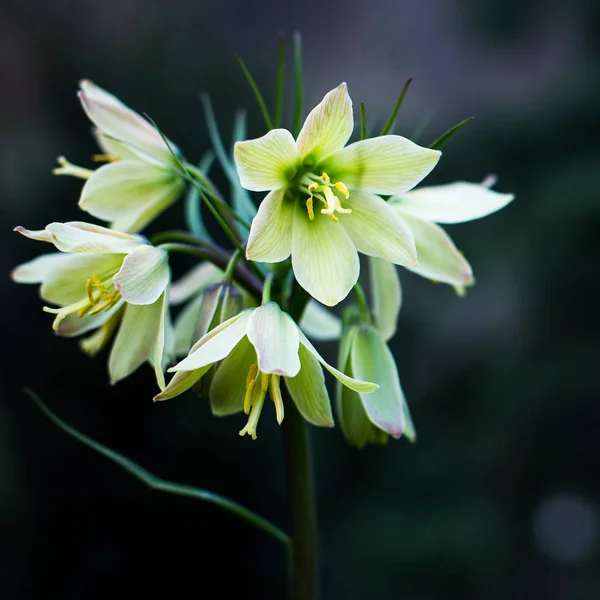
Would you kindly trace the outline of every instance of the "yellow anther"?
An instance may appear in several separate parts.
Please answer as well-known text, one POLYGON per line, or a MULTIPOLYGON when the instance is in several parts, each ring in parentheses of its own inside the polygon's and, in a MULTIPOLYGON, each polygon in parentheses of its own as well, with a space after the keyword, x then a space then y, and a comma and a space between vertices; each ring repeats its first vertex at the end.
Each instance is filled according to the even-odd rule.
POLYGON ((271 398, 275 406, 276 414, 276 418, 279 425, 282 422, 284 417, 284 407, 280 387, 280 376, 272 375, 271 377, 269 390, 271 398))
POLYGON ((249 369, 246 382, 246 389, 244 399, 244 413, 249 414, 251 409, 252 401, 252 394, 258 371, 257 365, 252 364, 249 369))
POLYGON ((321 175, 321 177, 325 182, 328 186, 330 183, 330 178, 327 173, 323 172, 321 175))
POLYGON ((94 162, 114 162, 119 160, 119 157, 115 155, 107 154, 95 154, 91 156, 91 160, 94 162))
POLYGON ((269 381, 270 375, 265 373, 261 373, 261 390, 266 393, 268 391, 269 385, 269 381))
POLYGON ((247 424, 239 433, 240 437, 247 434, 251 435, 252 439, 256 439, 256 429, 265 399, 265 392, 261 389, 255 396, 252 403, 252 407, 247 424))
POLYGON ((349 191, 346 185, 342 182, 338 182, 335 184, 335 188, 344 196, 346 200, 349 198, 349 191))
POLYGON ((94 287, 94 285, 92 279, 87 279, 86 282, 86 291, 89 301, 92 305, 96 303, 96 300, 93 295, 94 287))
POLYGON ((318 185, 316 182, 311 182, 308 186, 307 188, 310 193, 311 191, 311 193, 317 190, 319 186, 318 185))
POLYGON ((309 220, 313 221, 314 219, 313 201, 313 197, 311 195, 306 201, 306 208, 308 213, 309 219, 309 220))

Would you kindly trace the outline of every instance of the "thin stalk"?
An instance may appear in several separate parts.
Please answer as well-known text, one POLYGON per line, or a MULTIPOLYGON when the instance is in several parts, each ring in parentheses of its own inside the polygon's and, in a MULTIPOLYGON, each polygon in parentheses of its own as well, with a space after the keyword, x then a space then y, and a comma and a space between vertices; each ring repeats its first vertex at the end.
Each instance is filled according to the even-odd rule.
POLYGON ((283 109, 285 74, 285 39, 282 33, 280 34, 278 48, 278 63, 277 78, 276 91, 274 115, 274 124, 275 128, 281 128, 283 109))
POLYGON ((412 82, 412 77, 407 80, 399 96, 391 114, 383 129, 379 135, 387 135, 392 128, 395 122, 396 117, 405 97, 409 87, 412 82))
POLYGON ((250 72, 242 58, 236 54, 235 57, 254 94, 268 130, 273 129, 272 121, 264 99, 256 82, 250 72))
MULTIPOLYGON (((242 255, 239 250, 236 250, 230 259, 226 268, 224 276, 225 281, 231 282, 235 269, 242 255)), ((264 290, 263 293, 264 295, 264 290)))
POLYGON ((360 313, 361 321, 366 322, 370 322, 371 320, 370 314, 366 297, 361 285, 357 282, 353 289, 360 313))
POLYGON ((294 137, 297 137, 301 129, 303 113, 303 100, 304 86, 303 79, 302 56, 302 40, 300 32, 295 32, 293 40, 294 83, 295 99, 294 104, 293 131, 294 137))
POLYGON ((360 101, 360 122, 361 140, 365 140, 367 138, 366 117, 366 112, 364 102, 360 101))

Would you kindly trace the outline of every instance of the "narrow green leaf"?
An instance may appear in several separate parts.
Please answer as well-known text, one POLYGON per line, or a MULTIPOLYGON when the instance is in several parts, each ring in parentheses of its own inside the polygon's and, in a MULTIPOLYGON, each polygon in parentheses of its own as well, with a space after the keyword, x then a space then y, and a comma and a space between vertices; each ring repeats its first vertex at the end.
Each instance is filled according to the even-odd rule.
MULTIPOLYGON (((190 186, 185 199, 184 207, 186 224, 190 231, 199 238, 204 239, 212 240, 210 235, 203 222, 201 211, 200 196, 198 192, 194 186, 190 186)), ((213 162, 215 157, 214 153, 207 151, 200 162, 199 167, 200 171, 206 174, 209 170, 213 162)))
POLYGON ((367 138, 366 119, 366 114, 364 102, 360 101, 360 118, 361 136, 361 140, 365 140, 367 138))
POLYGON ((275 128, 281 127, 282 121, 284 94, 285 72, 285 39, 282 33, 279 35, 278 54, 278 63, 277 78, 274 117, 274 124, 275 128))
POLYGON ((236 54, 235 57, 239 64, 254 94, 262 114, 268 130, 273 129, 272 121, 267 108, 263 97, 253 77, 241 57, 236 54))
POLYGON ((294 61, 294 80, 295 94, 294 111, 293 128, 292 133, 296 139, 302 126, 303 114, 303 103, 304 89, 302 63, 302 40, 300 32, 296 32, 294 35, 294 53, 293 57, 294 61))
POLYGON ((406 82, 397 100, 393 110, 380 135, 386 135, 390 132, 395 122, 397 115, 405 97, 409 87, 412 82, 413 78, 411 76, 406 82))
POLYGON ((52 423, 80 442, 113 461, 152 489, 186 497, 203 500, 216 505, 242 518, 287 545, 290 545, 290 538, 280 529, 253 511, 227 498, 203 489, 187 485, 172 482, 159 478, 129 459, 81 433, 64 422, 48 408, 32 390, 25 388, 25 392, 52 423))
MULTIPOLYGON (((231 191, 233 208, 240 217, 249 222, 253 219, 257 211, 256 207, 252 201, 249 193, 241 185, 235 168, 232 164, 233 174, 235 176, 231 178, 231 191)), ((233 147, 237 141, 242 141, 246 139, 246 112, 243 110, 238 110, 235 114, 234 118, 233 133, 233 147)))
POLYGON ((469 117, 462 121, 451 128, 430 145, 430 149, 437 149, 450 139, 456 132, 467 124, 475 118, 473 117, 469 117))

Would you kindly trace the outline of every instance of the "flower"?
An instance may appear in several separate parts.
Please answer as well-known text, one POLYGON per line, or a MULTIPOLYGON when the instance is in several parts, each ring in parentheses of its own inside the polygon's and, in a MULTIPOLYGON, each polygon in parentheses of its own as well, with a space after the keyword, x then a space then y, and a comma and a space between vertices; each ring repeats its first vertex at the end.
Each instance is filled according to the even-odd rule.
POLYGON ((170 325, 168 315, 168 289, 170 278, 167 251, 154 247, 142 236, 127 234, 83 222, 54 223, 37 232, 17 226, 16 231, 29 238, 50 243, 60 251, 42 255, 15 268, 11 274, 14 281, 21 283, 40 283, 40 297, 59 308, 44 307, 44 311, 55 315, 53 328, 59 336, 73 337, 95 329, 95 333, 81 341, 81 347, 88 354, 95 355, 109 342, 116 328, 120 324, 109 358, 109 373, 112 384, 131 374, 145 361, 153 363, 159 385, 165 387, 162 365, 165 352, 165 338, 170 325))
POLYGON ((177 396, 194 385, 215 363, 222 361, 211 382, 210 396, 213 413, 217 415, 228 415, 242 410, 249 415, 247 425, 240 431, 240 435, 250 434, 255 440, 257 424, 268 392, 275 406, 277 420, 280 424, 285 416, 280 386, 282 378, 299 411, 307 421, 319 426, 333 426, 330 402, 320 364, 331 373, 344 385, 363 394, 377 390, 376 384, 354 379, 343 374, 325 361, 287 313, 283 312, 276 302, 268 302, 258 307, 247 309, 213 329, 195 344, 186 358, 169 370, 175 373, 165 390, 156 396, 154 400, 164 400, 177 396))
POLYGON ((246 253, 248 259, 268 263, 281 262, 291 256, 293 270, 298 283, 321 303, 332 306, 341 301, 357 281, 359 270, 358 251, 402 265, 417 265, 416 253, 410 229, 378 194, 399 194, 411 189, 431 171, 439 159, 441 152, 421 147, 401 136, 389 135, 357 142, 344 147, 353 132, 352 102, 347 92, 346 83, 342 84, 327 94, 308 116, 297 139, 286 129, 274 129, 259 139, 235 143, 234 158, 242 187, 252 191, 269 191, 252 222, 246 253))
MULTIPOLYGON (((151 124, 112 95, 88 80, 82 80, 80 84, 79 98, 86 113, 96 127, 95 137, 103 153, 94 158, 109 163, 94 171, 70 165, 63 156, 58 159, 61 166, 54 170, 55 174, 67 174, 86 179, 79 202, 81 208, 95 217, 109 222, 113 229, 126 232, 135 232, 139 231, 177 200, 184 187, 184 180, 179 174, 177 162, 158 132, 151 124)), ((172 149, 178 153, 177 147, 170 143, 172 149)))
POLYGON ((372 324, 360 323, 351 326, 345 330, 340 346, 338 367, 349 376, 377 381, 380 387, 370 395, 338 385, 336 397, 337 414, 343 433, 350 443, 362 448, 368 442, 379 444, 386 443, 389 435, 398 438, 403 435, 411 441, 417 439, 410 412, 401 387, 395 360, 382 335, 372 324))
POLYGON ((503 194, 491 190, 485 181, 483 184, 459 182, 444 185, 424 187, 394 196, 390 199, 389 204, 405 222, 410 229, 414 238, 419 262, 418 266, 405 266, 410 270, 424 277, 454 286, 459 293, 464 293, 464 287, 474 284, 472 269, 470 265, 445 232, 436 223, 448 224, 466 222, 492 214, 509 204, 514 198, 514 194, 503 194))

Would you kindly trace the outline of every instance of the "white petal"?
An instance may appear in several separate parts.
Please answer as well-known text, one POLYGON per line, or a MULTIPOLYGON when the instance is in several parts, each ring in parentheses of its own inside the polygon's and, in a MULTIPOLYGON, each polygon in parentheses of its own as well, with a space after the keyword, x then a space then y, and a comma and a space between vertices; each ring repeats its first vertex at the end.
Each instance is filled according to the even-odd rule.
POLYGON ((295 204, 285 197, 285 190, 274 190, 267 195, 260 205, 257 213, 252 222, 247 245, 246 255, 249 260, 272 263, 279 262, 288 258, 291 252, 292 242, 291 228, 295 204))
POLYGON ((248 323, 253 310, 246 310, 238 315, 226 321, 209 332, 198 341, 188 356, 169 370, 172 371, 191 371, 219 361, 226 357, 247 333, 248 323))
POLYGON ((392 194, 404 192, 414 187, 435 167, 441 155, 440 151, 422 147, 403 137, 394 135, 388 135, 356 142, 340 150, 326 160, 323 168, 334 181, 343 181, 350 191, 357 190, 379 194, 392 194))
POLYGON ((346 375, 327 363, 301 331, 299 331, 300 343, 305 346, 308 350, 321 364, 325 368, 344 385, 353 390, 362 393, 369 393, 377 390, 379 386, 375 383, 355 379, 346 375))
MULTIPOLYGON (((129 108, 113 95, 88 80, 84 80, 80 82, 81 89, 79 96, 82 106, 90 119, 104 134, 126 142, 131 151, 143 158, 148 154, 164 162, 171 163, 173 158, 165 143, 155 128, 138 114, 129 108)), ((177 147, 171 143, 173 150, 177 152, 177 147)))
POLYGON ((128 232, 138 232, 176 201, 182 192, 184 184, 180 176, 170 168, 135 160, 120 160, 101 167, 94 172, 84 185, 79 203, 80 208, 98 218, 110 222, 113 229, 128 232))
POLYGON ((46 229, 51 235, 52 241, 57 248, 63 252, 120 253, 127 253, 147 242, 139 236, 126 234, 103 227, 83 222, 74 222, 60 223, 56 222, 48 225, 46 229))
POLYGON ((96 127, 92 133, 101 151, 108 156, 126 160, 127 159, 133 159, 138 160, 139 156, 134 152, 124 143, 105 135, 96 127))
POLYGON ((311 423, 318 426, 332 427, 333 423, 330 401, 326 387, 322 369, 317 359, 301 344, 300 353, 301 369, 295 377, 285 377, 285 383, 293 400, 302 416, 311 423))
POLYGON ((68 263, 70 256, 59 252, 51 252, 53 253, 44 254, 30 261, 20 264, 11 271, 11 278, 18 283, 31 284, 42 283, 50 272, 60 268, 64 265, 68 263))
POLYGON ((341 215, 340 223, 349 235, 359 251, 370 256, 377 256, 395 264, 416 266, 417 262, 417 256, 413 237, 410 229, 404 222, 400 215, 381 198, 373 194, 354 192, 344 204, 352 210, 352 214, 341 215))
POLYGON ((371 286, 372 309, 374 322, 386 342, 396 334, 397 323, 402 301, 402 294, 400 282, 396 266, 389 262, 379 258, 369 257, 369 271, 371 286))
POLYGON ((37 241, 41 241, 48 242, 52 243, 52 237, 50 233, 46 229, 42 230, 29 230, 21 226, 17 226, 13 230, 30 239, 33 239, 37 241))
POLYGON ((193 296, 200 293, 209 284, 218 282, 223 279, 223 271, 216 267, 211 263, 206 262, 204 263, 199 263, 179 279, 172 284, 170 290, 170 305, 178 305, 188 300, 193 296))
POLYGON ((311 298, 307 304, 299 324, 300 328, 311 338, 318 341, 332 341, 340 339, 342 332, 342 326, 341 319, 336 315, 311 298))
POLYGON ((411 229, 416 243, 419 265, 413 268, 407 267, 415 273, 437 282, 441 282, 460 287, 473 285, 473 275, 471 267, 462 254, 455 246, 451 239, 443 229, 434 223, 418 219, 406 213, 403 217, 411 229))
POLYGON ((121 293, 127 303, 139 305, 153 304, 161 295, 169 284, 170 274, 168 262, 168 254, 166 250, 149 246, 141 246, 125 256, 120 270, 113 278, 115 286, 121 293))
POLYGON ((264 373, 294 377, 300 369, 300 361, 298 355, 299 339, 297 326, 288 314, 282 311, 277 303, 269 302, 262 305, 253 311, 248 327, 247 334, 250 341, 255 348, 258 359, 258 369, 264 373))
POLYGON ((347 90, 347 83, 342 83, 336 88, 327 93, 323 99, 309 114, 297 139, 298 152, 302 160, 312 157, 315 164, 320 160, 342 148, 351 136, 354 124, 352 110, 352 102, 347 90))
POLYGON ((266 191, 284 187, 294 177, 298 164, 296 145, 290 132, 284 129, 273 129, 260 138, 236 143, 234 147, 234 158, 241 185, 246 189, 252 191, 266 191))
MULTIPOLYGON (((355 245, 340 222, 336 223, 324 215, 317 213, 314 220, 310 221, 305 210, 299 204, 294 215, 292 231, 292 264, 295 276, 300 285, 322 304, 333 306, 345 298, 358 279, 360 265, 355 245)), ((341 215, 341 219, 353 215, 341 215)))
POLYGON ((424 220, 448 224, 464 222, 484 217, 497 211, 509 204, 514 198, 514 194, 504 194, 496 192, 481 184, 462 182, 456 182, 446 185, 423 187, 405 194, 398 198, 393 198, 390 202, 397 204, 403 212, 424 220))
POLYGON ((93 315, 86 315, 80 318, 75 312, 69 315, 61 321, 56 331, 57 335, 64 337, 75 337, 87 332, 101 327, 106 323, 124 307, 124 302, 121 301, 106 311, 102 311, 93 315))
POLYGON ((212 365, 208 365, 200 369, 193 371, 180 371, 175 373, 164 390, 163 390, 152 399, 155 401, 164 401, 180 395, 189 389, 197 383, 205 373, 209 370, 212 365))
POLYGON ((175 321, 175 341, 174 352, 177 357, 183 356, 187 356, 194 342, 194 332, 197 325, 201 304, 202 306, 202 294, 200 294, 188 303, 179 313, 175 321))

